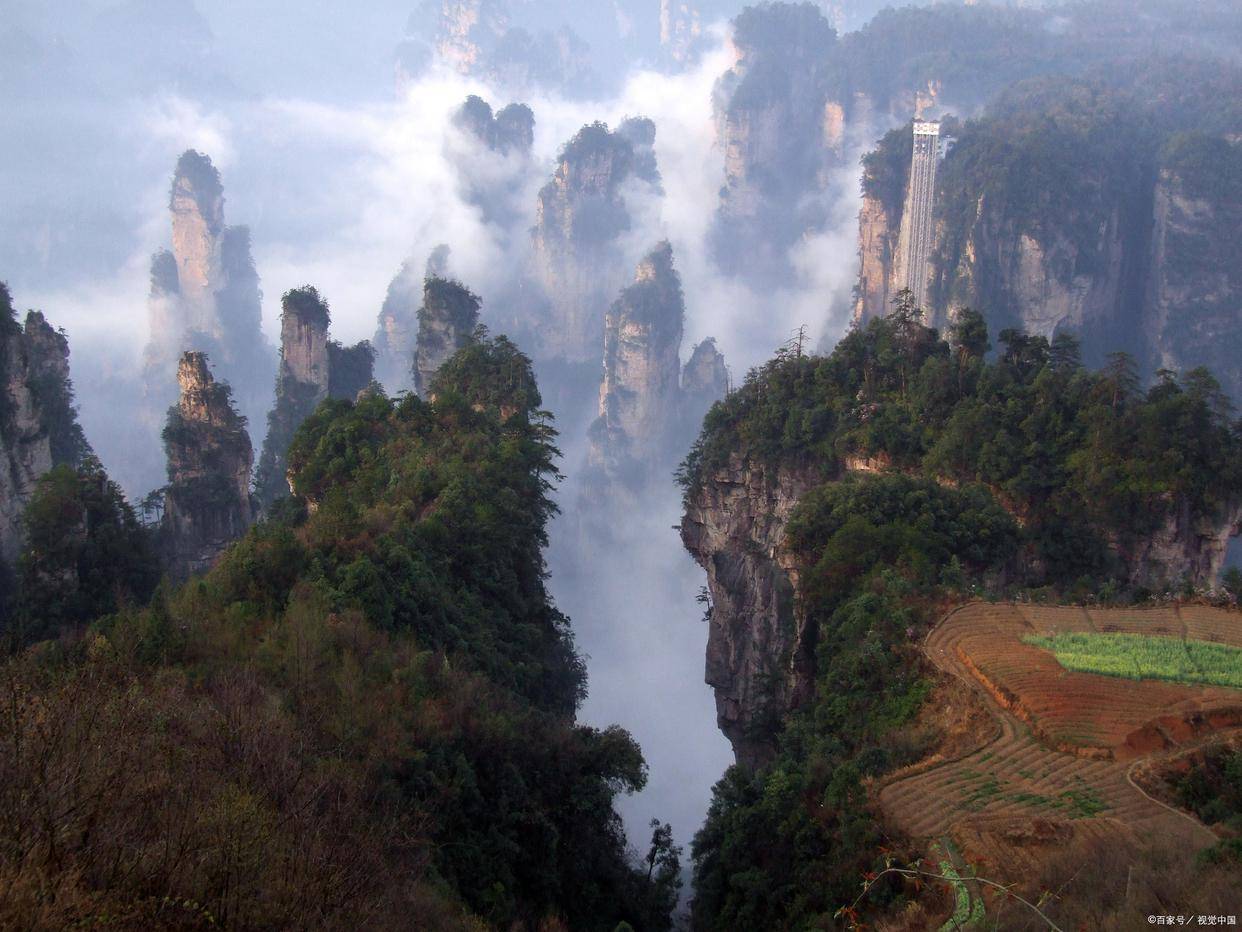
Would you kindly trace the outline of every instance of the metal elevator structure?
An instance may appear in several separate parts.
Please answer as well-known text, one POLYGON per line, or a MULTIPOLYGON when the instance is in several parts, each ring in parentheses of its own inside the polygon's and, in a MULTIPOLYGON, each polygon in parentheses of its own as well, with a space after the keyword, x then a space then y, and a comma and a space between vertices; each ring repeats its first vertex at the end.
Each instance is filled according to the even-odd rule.
POLYGON ((925 308, 927 300, 928 264, 934 245, 934 216, 937 168, 943 153, 941 143, 940 122, 916 120, 913 125, 913 151, 909 192, 907 255, 905 265, 905 284, 919 305, 925 308))

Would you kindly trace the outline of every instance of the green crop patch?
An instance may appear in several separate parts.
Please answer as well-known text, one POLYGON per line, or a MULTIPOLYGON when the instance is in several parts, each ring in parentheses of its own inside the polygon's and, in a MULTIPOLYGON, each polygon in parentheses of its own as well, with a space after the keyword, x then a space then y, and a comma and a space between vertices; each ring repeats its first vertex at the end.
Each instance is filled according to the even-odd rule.
POLYGON ((1135 679, 1154 679, 1228 687, 1242 689, 1242 648, 1200 641, 1117 633, 1104 634, 1072 632, 1023 638, 1024 642, 1052 652, 1060 664, 1068 670, 1135 679))

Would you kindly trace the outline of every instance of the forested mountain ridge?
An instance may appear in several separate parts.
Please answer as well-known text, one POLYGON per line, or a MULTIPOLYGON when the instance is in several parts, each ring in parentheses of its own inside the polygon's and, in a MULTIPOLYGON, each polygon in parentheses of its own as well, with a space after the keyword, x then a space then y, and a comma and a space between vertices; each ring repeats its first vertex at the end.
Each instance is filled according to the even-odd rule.
POLYGON ((205 575, 177 589, 162 585, 145 609, 131 605, 6 660, 0 681, 13 713, 5 718, 3 875, 6 888, 0 922, 59 927, 106 913, 124 928, 354 927, 612 929, 623 920, 640 929, 667 928, 680 878, 668 831, 658 833, 642 867, 630 861, 613 798, 643 785, 647 773, 639 749, 621 728, 597 730, 573 722, 586 677, 566 620, 548 600, 542 555, 556 452, 527 359, 506 339, 481 337, 440 369, 431 404, 412 396, 326 400, 296 433, 288 455, 296 496, 282 501, 205 575))
MULTIPOLYGON (((1142 392, 1132 360, 1120 353, 1099 373, 1083 369, 1075 341, 1003 331, 995 360, 982 314, 960 312, 947 339, 921 323, 921 311, 905 293, 893 314, 852 330, 829 356, 805 356, 795 344, 750 374, 742 387, 712 409, 680 476, 686 496, 681 538, 708 575, 708 681, 716 690, 718 719, 739 760, 718 785, 706 824, 694 841, 696 929, 786 928, 826 922, 855 897, 858 878, 904 844, 869 809, 869 786, 884 775, 942 750, 945 735, 920 717, 938 683, 919 649, 921 637, 947 604, 973 597, 1145 601, 1154 592, 1213 587, 1230 537, 1242 530, 1242 432, 1220 387, 1206 370, 1165 374, 1142 392)), ((914 895, 898 885, 878 894, 878 902, 914 895)))

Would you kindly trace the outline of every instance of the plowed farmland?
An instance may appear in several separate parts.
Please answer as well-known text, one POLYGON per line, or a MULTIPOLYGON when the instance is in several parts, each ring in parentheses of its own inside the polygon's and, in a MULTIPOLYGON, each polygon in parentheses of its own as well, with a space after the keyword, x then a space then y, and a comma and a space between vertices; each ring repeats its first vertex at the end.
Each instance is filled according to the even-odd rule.
POLYGON ((1023 642, 1024 637, 1076 631, 1185 638, 1242 646, 1242 614, 1203 607, 1173 607, 1145 610, 1106 610, 971 603, 948 614, 928 637, 925 649, 933 664, 979 689, 1000 726, 999 735, 969 755, 890 782, 879 791, 881 810, 910 837, 950 837, 971 857, 1008 876, 1020 875, 1046 855, 1106 838, 1114 844, 1137 848, 1153 837, 1179 840, 1189 851, 1213 843, 1214 835, 1196 820, 1147 796, 1129 778, 1134 762, 1173 751, 1242 724, 1242 691, 1066 671, 1050 652, 1023 642))

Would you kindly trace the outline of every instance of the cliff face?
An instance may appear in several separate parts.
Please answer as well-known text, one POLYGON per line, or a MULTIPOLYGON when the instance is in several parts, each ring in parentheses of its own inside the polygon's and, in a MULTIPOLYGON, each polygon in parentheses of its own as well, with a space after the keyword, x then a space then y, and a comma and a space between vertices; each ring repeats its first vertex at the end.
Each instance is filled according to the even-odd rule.
MULTIPOLYGON (((1094 225, 1090 242, 1077 242, 1062 229, 1051 229, 1038 236, 1023 230, 1020 224, 994 210, 990 198, 984 197, 979 200, 977 218, 969 232, 957 262, 944 272, 932 303, 925 316, 930 325, 944 328, 952 307, 999 307, 1009 309, 1005 321, 1029 333, 1051 338, 1058 329, 1102 331, 1114 330, 1128 285, 1125 248, 1119 204, 1104 214, 1085 221, 1094 225)), ((890 290, 905 278, 899 250, 890 279, 890 290)), ((1067 226, 1084 218, 1066 217, 1067 226)))
MULTIPOLYGON (((751 6, 733 19, 732 42, 736 62, 718 79, 714 93, 716 143, 724 158, 723 186, 711 243, 721 270, 763 285, 786 282, 794 272, 786 254, 807 232, 821 229, 830 215, 833 176, 851 162, 854 148, 874 141, 884 125, 918 116, 935 117, 945 100, 969 112, 1017 81, 1051 73, 1079 74, 1086 63, 1118 56, 1122 48, 1171 43, 1170 23, 1109 18, 1074 23, 1074 32, 1055 20, 1062 12, 1020 11, 984 4, 934 4, 885 10, 870 18, 873 7, 839 3, 800 4, 772 3, 751 6), (870 20, 861 30, 838 37, 832 23, 855 25, 862 15, 870 20)), ((870 314, 883 305, 883 279, 871 277, 872 290, 863 294, 870 314)), ((874 241, 878 215, 868 212, 874 241)))
POLYGON ((417 333, 417 311, 419 306, 421 279, 414 263, 407 260, 389 285, 379 316, 374 341, 376 378, 390 394, 412 389, 412 365, 417 333))
POLYGON ((327 396, 329 380, 328 342, 329 311, 326 304, 308 290, 297 290, 287 295, 282 310, 280 385, 295 383, 308 386, 315 405, 327 396))
POLYGON ((1232 501, 1221 505, 1213 514, 1195 516, 1185 501, 1179 503, 1159 529, 1150 537, 1122 551, 1130 581, 1153 588, 1173 585, 1185 578, 1200 589, 1215 586, 1224 565, 1230 540, 1242 533, 1242 502, 1232 501))
POLYGON ((282 299, 281 361, 275 389, 276 402, 267 418, 267 432, 255 477, 255 495, 262 509, 289 493, 286 475, 286 456, 296 430, 324 399, 329 397, 352 400, 372 382, 375 355, 370 343, 365 340, 349 348, 329 339, 330 310, 326 302, 315 288, 306 286, 286 293, 282 299))
POLYGON ((170 410, 163 436, 168 460, 168 482, 161 531, 169 573, 178 580, 209 569, 231 542, 243 536, 255 517, 250 496, 252 449, 244 419, 234 411, 228 386, 215 381, 208 368, 206 355, 189 351, 182 356, 178 369, 179 403, 170 410))
POLYGON ((816 196, 822 194, 830 171, 841 164, 846 104, 832 82, 831 63, 837 35, 819 11, 808 4, 749 9, 734 21, 733 42, 736 64, 718 79, 714 92, 717 144, 724 156, 724 178, 719 209, 712 235, 713 251, 723 270, 761 281, 773 280, 789 275, 784 254, 804 231, 820 224, 825 216, 816 196))
POLYGON ((704 53, 714 47, 715 38, 709 29, 712 25, 735 14, 740 6, 730 0, 660 0, 657 21, 659 54, 664 63, 671 68, 684 68, 694 62, 704 53))
MULTIPOLYGON (((1077 334, 1089 362, 1121 349, 1134 355, 1148 376, 1160 367, 1185 371, 1202 364, 1210 367, 1233 398, 1242 398, 1241 334, 1235 325, 1242 308, 1242 249, 1237 232, 1242 225, 1242 147, 1217 131, 1179 129, 1220 123, 1213 107, 1171 106, 1167 101, 1203 93, 1201 73, 1155 70, 1143 97, 1095 82, 1063 77, 1018 85, 995 103, 986 117, 963 124, 946 119, 941 132, 958 137, 938 169, 926 321, 943 330, 955 308, 972 307, 986 314, 993 334, 1011 326, 1048 339, 1061 330, 1077 334)), ((859 323, 886 313, 906 278, 903 260, 909 243, 909 127, 889 133, 865 160, 864 199, 859 218, 859 273, 854 314, 859 323)), ((1224 88, 1242 89, 1242 72, 1224 70, 1216 77, 1224 88)))
POLYGON ((695 3, 684 0, 660 0, 659 19, 659 38, 664 57, 678 64, 685 64, 700 41, 702 34, 702 26, 700 12, 695 3))
POLYGON ((0 558, 10 563, 16 555, 21 541, 21 514, 32 496, 37 479, 52 467, 50 440, 28 381, 28 359, 21 330, 16 328, 0 337, 0 375, 4 376, 3 387, 4 397, 0 399, 0 522, 0 558))
POLYGON ((228 227, 224 220, 224 196, 220 176, 208 157, 190 149, 180 157, 172 182, 169 204, 173 250, 161 250, 152 259, 148 314, 151 336, 144 355, 144 375, 149 404, 159 411, 173 396, 172 388, 180 354, 187 349, 209 352, 223 376, 234 386, 243 412, 253 417, 260 414, 270 396, 270 374, 275 357, 261 330, 261 291, 251 255, 250 233, 246 227, 228 227))
MULTIPOLYGON (((989 309, 1006 325, 1050 339, 1059 328, 1078 332, 1112 327, 1131 282, 1133 258, 1126 255, 1125 205, 1119 198, 1106 203, 1081 205, 1077 210, 1061 214, 1051 223, 1032 225, 1029 215, 1016 216, 1002 191, 969 189, 957 197, 973 206, 946 219, 943 196, 933 252, 937 266, 932 271, 925 322, 942 329, 947 326, 952 308, 966 306, 989 309)), ((906 283, 905 255, 909 242, 908 166, 900 174, 901 198, 875 184, 865 193, 859 216, 859 277, 855 292, 854 319, 863 322, 890 313, 896 295, 906 283)), ((884 145, 897 145, 909 158, 909 145, 887 139, 884 145)), ((952 172, 952 153, 945 162, 952 172)))
POLYGON ((414 388, 420 396, 426 397, 436 373, 446 360, 468 343, 478 323, 480 300, 460 283, 437 277, 427 277, 424 282, 423 303, 418 312, 418 329, 417 346, 414 356, 414 388))
POLYGON ((730 388, 730 376, 723 354, 718 350, 714 339, 709 337, 694 347, 682 373, 682 401, 685 436, 692 437, 700 433, 703 417, 712 404, 725 397, 730 388))
MULTIPOLYGON (((1140 135, 1126 126, 1136 112, 1091 85, 1069 81, 1037 88, 1031 105, 1019 96, 998 116, 968 124, 941 166, 926 322, 944 330, 955 308, 973 307, 986 313, 993 334, 1012 326, 1049 339, 1062 330, 1079 335, 1086 358, 1097 361, 1116 349, 1131 352, 1148 375, 1161 367, 1180 372, 1208 365, 1231 398, 1242 399, 1242 333, 1236 325, 1242 309, 1242 188, 1242 146, 1216 134, 1140 135), (1038 132, 1045 145, 1032 154, 1022 151, 1038 132), (1111 136, 1119 142, 1096 153, 1088 148, 1111 136), (1054 177, 1063 184, 1052 196, 1032 193, 1047 189, 1054 177), (1089 92, 1093 97, 1090 111, 1074 112, 1089 92), (1046 112, 1048 99, 1070 114, 1046 112)), ((905 280, 909 129, 891 132, 865 161, 864 199, 859 218, 859 271, 854 316, 859 323, 887 313, 905 280)))
POLYGON ((213 292, 222 278, 222 236, 225 228, 223 188, 218 174, 207 157, 188 151, 179 160, 172 184, 169 207, 171 216, 173 253, 177 266, 177 276, 183 301, 184 323, 187 328, 220 336, 213 292))
POLYGON ((78 424, 72 401, 72 388, 69 377, 69 346, 63 334, 53 329, 39 311, 28 312, 23 326, 18 325, 8 289, 0 282, 0 560, 12 563, 22 543, 21 515, 33 494, 37 480, 56 464, 76 465, 90 450, 78 424))
POLYGON ((596 358, 602 341, 604 312, 626 276, 620 238, 631 226, 627 196, 658 196, 659 180, 650 143, 654 140, 654 125, 649 120, 626 120, 615 133, 599 122, 583 128, 563 149, 552 179, 539 192, 536 223, 533 231, 534 273, 548 301, 547 317, 534 328, 541 356, 583 362, 596 358))
POLYGON ((687 504, 680 531, 683 544, 707 574, 710 609, 705 681, 714 689, 719 727, 730 741, 739 764, 754 768, 771 758, 776 725, 813 688, 813 668, 803 648, 803 633, 797 614, 792 562, 782 550, 786 525, 798 500, 820 480, 811 470, 772 469, 734 455, 726 466, 710 477, 687 504))
POLYGON ((1236 401, 1242 399, 1242 335, 1239 331, 1242 308, 1242 185, 1231 179, 1242 177, 1242 144, 1213 140, 1188 141, 1202 152, 1202 161, 1173 157, 1162 168, 1155 188, 1151 266, 1147 289, 1144 328, 1151 335, 1155 364, 1178 371, 1206 364, 1236 401))
POLYGON ((884 316, 891 311, 894 299, 901 286, 896 282, 896 249, 901 229, 891 227, 888 214, 879 198, 869 195, 864 195, 859 214, 859 254, 860 260, 859 277, 855 288, 854 321, 861 322, 884 316))
POLYGON ((599 418, 590 430, 590 463, 612 477, 634 480, 667 458, 671 433, 678 424, 681 402, 679 351, 683 334, 684 306, 680 280, 674 268, 671 245, 663 241, 637 265, 634 282, 623 291, 606 315, 604 331, 603 381, 600 387, 599 418))

